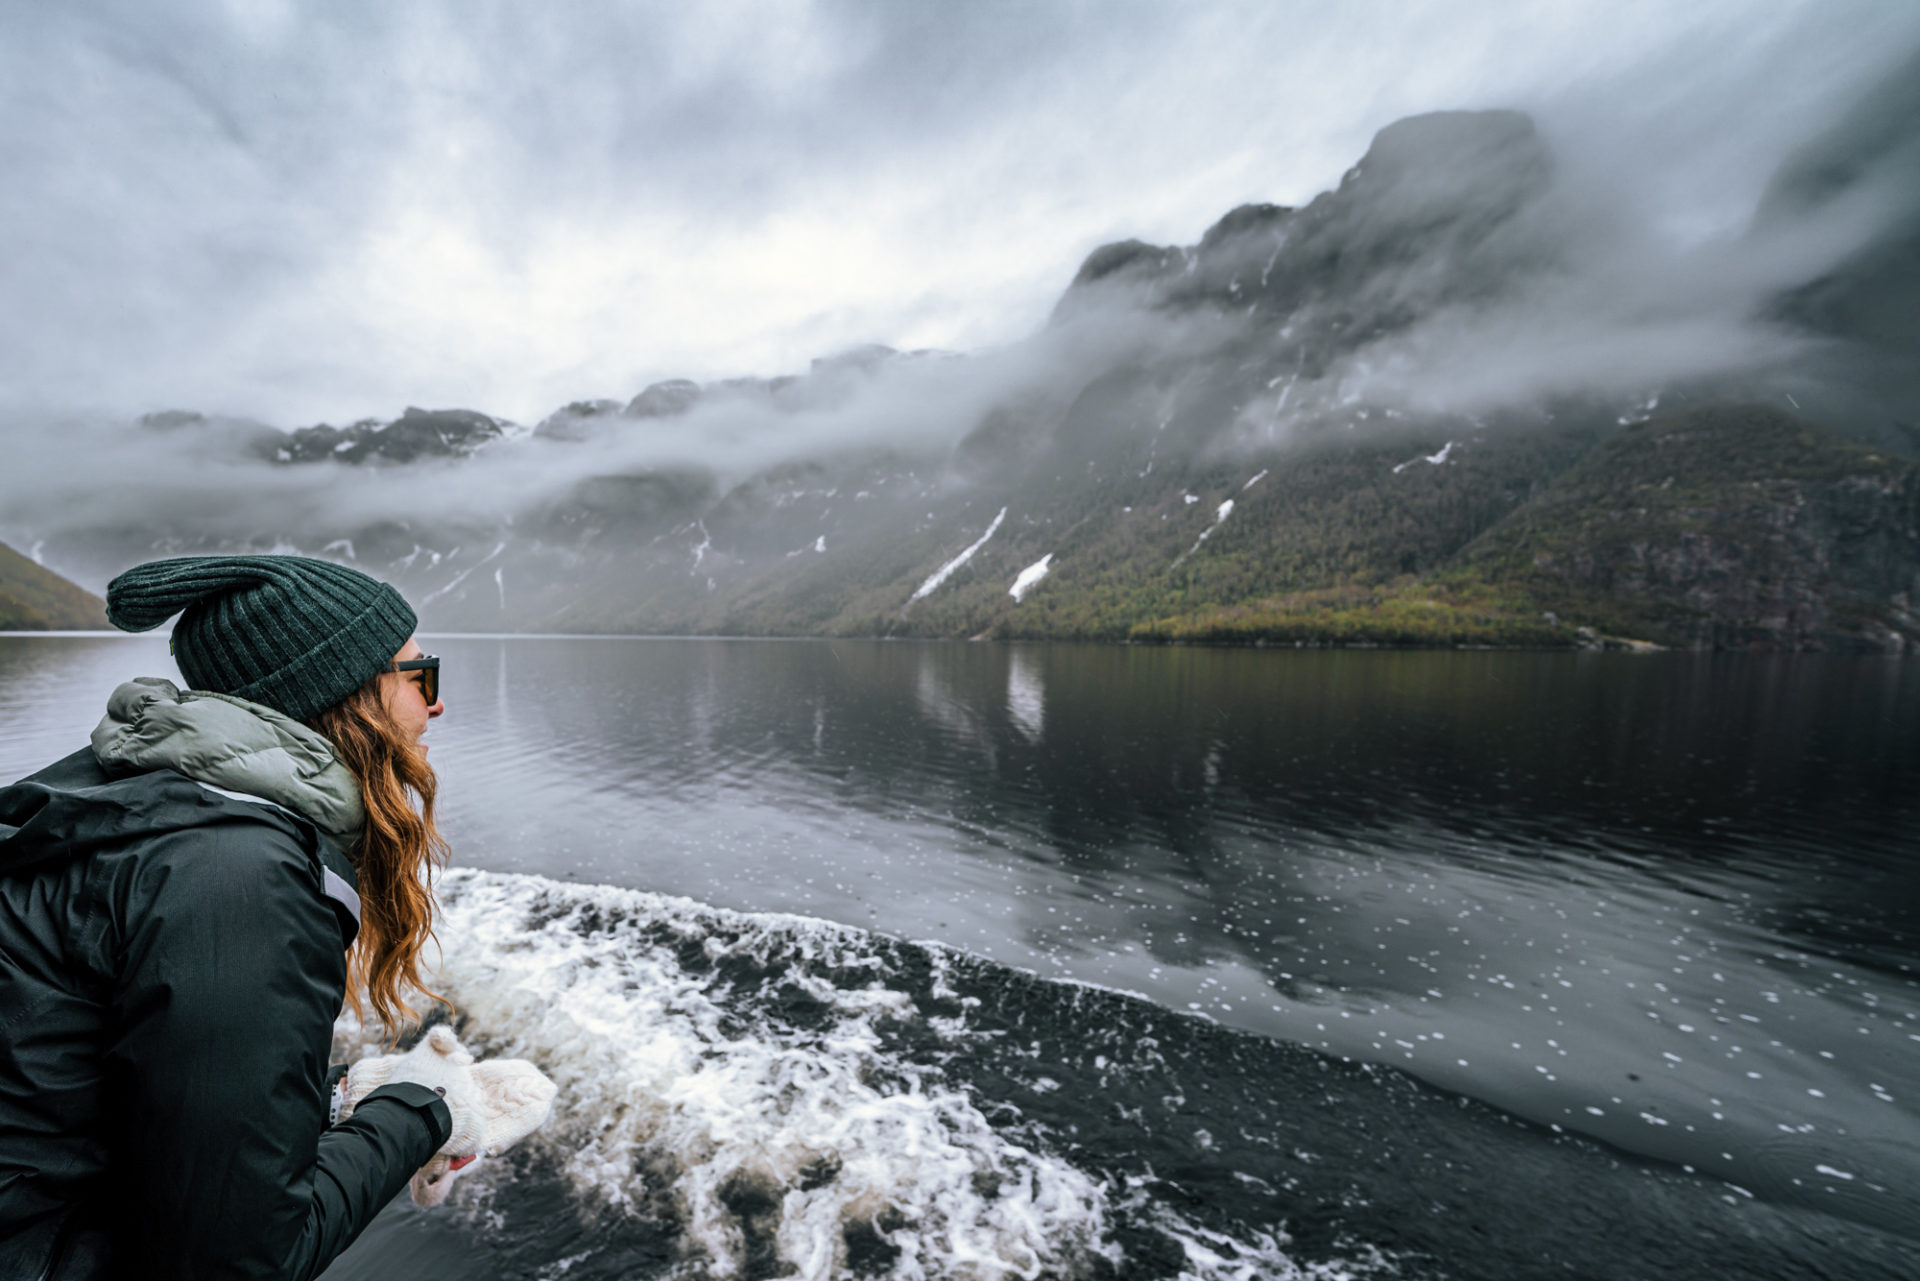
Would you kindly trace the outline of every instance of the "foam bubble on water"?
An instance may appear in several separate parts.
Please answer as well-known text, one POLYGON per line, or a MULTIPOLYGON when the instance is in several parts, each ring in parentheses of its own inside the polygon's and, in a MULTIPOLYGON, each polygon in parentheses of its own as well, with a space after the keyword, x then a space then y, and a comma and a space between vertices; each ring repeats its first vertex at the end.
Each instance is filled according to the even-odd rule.
POLYGON ((583 1197, 632 1210, 663 1194, 674 1203, 691 1244, 724 1276, 771 1250, 800 1276, 825 1278, 846 1271, 850 1236, 886 1257, 892 1277, 1039 1275, 1119 1252, 1106 1242, 1105 1191, 1082 1171, 995 1131, 971 1098, 926 1065, 903 1062, 883 1050, 881 1024, 917 1017, 911 997, 885 985, 887 965, 868 934, 799 917, 735 915, 668 897, 608 888, 567 886, 535 877, 454 871, 442 879, 441 965, 431 981, 455 1005, 476 1052, 535 1060, 560 1086, 554 1118, 541 1137, 583 1197), (872 977, 845 987, 847 973, 872 977))

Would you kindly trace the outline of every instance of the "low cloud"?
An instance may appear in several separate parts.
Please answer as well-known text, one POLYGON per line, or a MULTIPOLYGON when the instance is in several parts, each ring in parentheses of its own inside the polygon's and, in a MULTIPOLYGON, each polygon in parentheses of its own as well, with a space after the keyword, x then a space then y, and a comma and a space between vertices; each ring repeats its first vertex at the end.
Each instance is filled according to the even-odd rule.
POLYGON ((1866 3, 1578 3, 1545 7, 1519 22, 1509 5, 1368 3, 1303 9, 1259 3, 938 6, 835 2, 543 8, 503 4, 288 4, 265 0, 79 1, 10 9, 0 50, 0 145, 10 179, 0 197, 0 393, 15 408, 135 413, 177 404, 292 424, 390 413, 402 403, 461 404, 528 420, 581 395, 624 396, 655 378, 780 370, 856 341, 969 349, 1013 343, 1043 321, 1073 263, 1105 239, 1190 240, 1221 211, 1247 198, 1298 204, 1333 181, 1381 125, 1414 111, 1512 105, 1573 122, 1583 147, 1614 150, 1601 168, 1676 227, 1721 225, 1756 194, 1768 162, 1920 24, 1920 12, 1866 3))
MULTIPOLYGON (((517 431, 466 457, 430 457, 403 464, 268 461, 282 435, 272 427, 242 419, 136 422, 101 414, 2 418, 10 462, 0 481, 0 536, 29 550, 45 539, 69 547, 98 531, 120 531, 108 546, 144 545, 151 530, 153 552, 179 550, 167 537, 241 541, 258 546, 281 539, 307 547, 376 522, 415 522, 428 527, 493 526, 563 501, 591 478, 694 471, 710 474, 720 489, 781 466, 884 452, 932 475, 988 411, 1013 404, 1042 415, 1062 409, 1091 372, 1152 354, 1163 359, 1179 330, 1203 350, 1219 341, 1211 326, 1122 311, 1038 335, 1028 342, 976 353, 904 353, 876 361, 825 362, 806 377, 711 386, 690 410, 668 418, 604 416, 582 420, 567 440, 517 431)), ((108 569, 82 559, 58 566, 92 582, 108 569)))
MULTIPOLYGON (((1618 397, 1674 385, 1754 391, 1810 378, 1843 341, 1874 336, 1825 331, 1791 302, 1801 290, 1851 272, 1920 231, 1920 35, 1907 30, 1905 40, 1857 57, 1854 78, 1811 86, 1793 78, 1797 63, 1835 59, 1834 45, 1803 47, 1758 42, 1744 51, 1746 79, 1730 80, 1724 67, 1693 85, 1668 60, 1617 75, 1601 94, 1594 85, 1544 98, 1534 114, 1551 173, 1517 213, 1449 262, 1443 254, 1409 271, 1383 273, 1385 293, 1368 299, 1376 314, 1402 308, 1419 319, 1365 343, 1292 397, 1297 418, 1362 400, 1421 413, 1477 413, 1570 396, 1618 397), (1475 272, 1488 285, 1483 296, 1435 301, 1433 275, 1475 272), (1782 103, 1736 88, 1783 84, 1782 103)), ((1375 217, 1419 219, 1384 207, 1375 217)))

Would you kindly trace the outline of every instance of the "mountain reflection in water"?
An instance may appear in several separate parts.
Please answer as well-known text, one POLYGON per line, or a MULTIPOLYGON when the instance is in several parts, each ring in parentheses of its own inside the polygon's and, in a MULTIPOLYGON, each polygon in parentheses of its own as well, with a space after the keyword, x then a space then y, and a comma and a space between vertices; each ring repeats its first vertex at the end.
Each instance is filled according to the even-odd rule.
MULTIPOLYGON (((1699 1169, 1759 1195, 1911 1232, 1920 1177, 1920 919, 1920 667, 1892 658, 1222 650, 840 642, 441 637, 449 714, 430 734, 457 864, 679 894, 728 909, 795 912, 948 944, 1047 976, 1103 984, 1278 1039, 1388 1064, 1521 1116, 1699 1169)), ((0 763, 11 778, 79 744, 115 678, 167 666, 143 641, 0 640, 0 763)))

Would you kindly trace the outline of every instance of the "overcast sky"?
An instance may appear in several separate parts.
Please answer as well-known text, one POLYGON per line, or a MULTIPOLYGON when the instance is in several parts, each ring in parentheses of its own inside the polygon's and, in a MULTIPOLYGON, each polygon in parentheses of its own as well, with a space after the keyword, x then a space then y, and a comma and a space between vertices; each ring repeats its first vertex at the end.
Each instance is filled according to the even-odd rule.
POLYGON ((1779 155, 1814 132, 1840 101, 1920 42, 1920 5, 1906 0, 1553 0, 1546 2, 1009 3, 751 0, 552 4, 0 0, 0 407, 134 411, 174 406, 255 415, 282 426, 397 414, 403 405, 466 406, 531 421, 571 398, 630 395, 654 378, 784 373, 853 342, 974 349, 1012 342, 1037 327, 1087 251, 1113 238, 1192 243, 1221 212, 1248 199, 1297 204, 1336 182, 1381 125, 1426 109, 1521 105, 1637 193, 1666 236, 1701 240, 1739 229, 1779 155))

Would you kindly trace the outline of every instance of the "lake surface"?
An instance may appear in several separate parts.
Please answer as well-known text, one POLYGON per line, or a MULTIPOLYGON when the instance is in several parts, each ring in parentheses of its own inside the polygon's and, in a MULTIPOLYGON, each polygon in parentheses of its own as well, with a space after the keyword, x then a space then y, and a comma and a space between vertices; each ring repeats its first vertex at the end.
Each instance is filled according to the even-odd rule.
MULTIPOLYGON (((572 1275, 969 1275, 1282 1276, 1290 1267, 1448 1275, 1743 1275, 1920 1275, 1920 664, 1880 658, 1221 650, 895 643, 437 637, 449 714, 429 732, 456 866, 445 939, 469 1038, 549 1062, 625 1048, 573 1093, 626 1085, 520 1161, 520 1182, 479 1179, 467 1220, 391 1211, 352 1257, 455 1259, 478 1232, 495 1275, 536 1275, 584 1249, 572 1275), (767 1093, 745 1157, 721 1159, 708 1102, 676 1104, 647 1123, 630 1096, 668 1097, 705 1063, 767 1082, 773 1046, 803 1056, 804 1098, 949 1099, 916 1121, 972 1174, 916 1211, 901 1188, 940 1186, 920 1165, 858 1184, 849 1150, 820 1184, 823 1140, 767 1093), (984 1167, 1025 1183, 1028 1226, 1067 1254, 1002 1253, 1000 1271, 925 1252, 967 1224, 1012 1241, 1007 1192, 971 1205, 984 1167), (636 995, 698 988, 741 1029, 671 1035, 679 1007, 636 995), (833 1193, 839 1224, 802 1230, 803 1205, 833 1193), (625 1135, 610 1174, 581 1171, 607 1134, 625 1135), (545 986, 540 1008, 496 1002, 496 992, 545 986), (747 970, 713 964, 753 938, 747 970), (829 1013, 795 1013, 798 990, 829 1013)), ((15 778, 80 745, 119 678, 173 673, 163 638, 0 638, 0 776, 15 778)))

